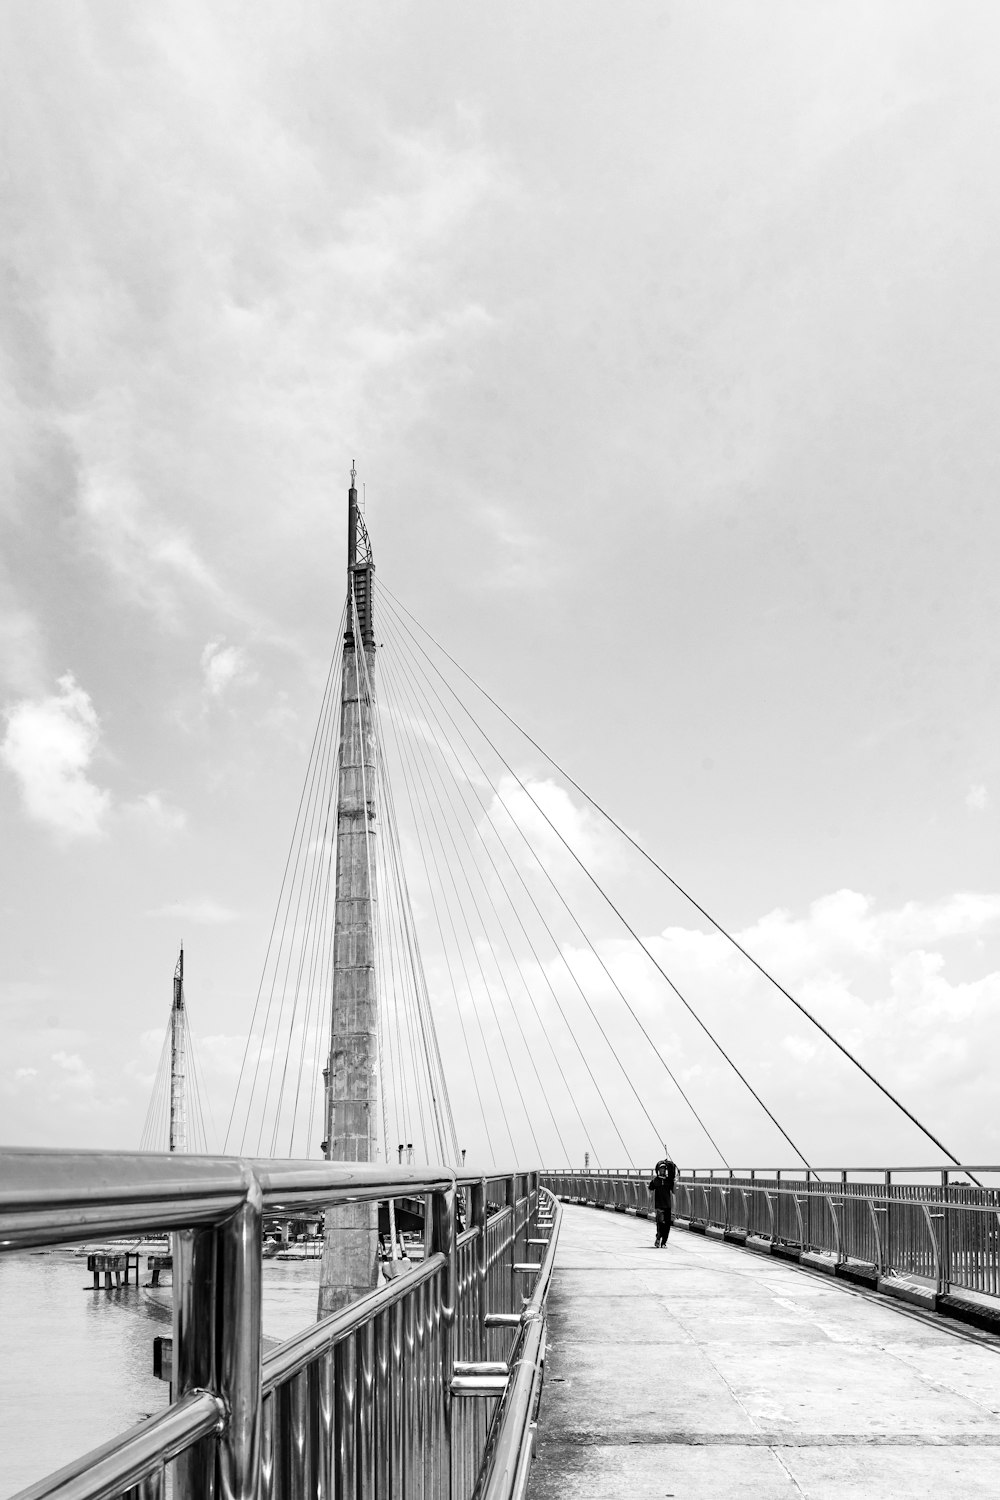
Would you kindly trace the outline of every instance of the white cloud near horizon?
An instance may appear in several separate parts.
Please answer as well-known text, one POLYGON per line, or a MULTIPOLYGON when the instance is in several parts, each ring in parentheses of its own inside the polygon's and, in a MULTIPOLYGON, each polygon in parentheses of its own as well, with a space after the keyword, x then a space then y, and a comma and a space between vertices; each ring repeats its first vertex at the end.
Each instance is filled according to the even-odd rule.
MULTIPOLYGON (((985 938, 996 937, 1000 923, 1000 894, 961 894, 884 908, 858 892, 841 891, 816 899, 803 912, 768 912, 738 935, 740 942, 913 1111, 969 1160, 993 1159, 1000 1133, 989 1121, 995 1056, 1000 1043, 1000 968, 966 978, 958 970, 985 938)), ((580 1042, 628 1138, 635 1140, 645 1128, 630 1088, 633 1083, 687 1158, 705 1162, 706 1143, 601 966, 602 961, 725 1151, 749 1153, 752 1160, 788 1159, 788 1152, 756 1105, 637 945, 628 940, 596 939, 596 954, 574 939, 544 963, 547 984, 533 963, 522 963, 545 1027, 565 1063, 576 1097, 606 1136, 598 1103, 575 1049, 580 1042), (548 985, 558 994, 575 1035, 571 1042, 548 985), (567 970, 567 964, 597 1017, 595 1021, 567 970), (610 1054, 612 1045, 624 1063, 628 1082, 610 1054)), ((874 1128, 889 1151, 912 1157, 938 1153, 844 1058, 717 933, 676 925, 644 938, 647 947, 797 1141, 828 1161, 841 1152, 860 1160, 874 1128)), ((543 1036, 531 1019, 528 1028, 540 1048, 543 1036)), ((553 1081, 553 1099, 567 1110, 553 1081)))
MULTIPOLYGON (((885 907, 856 892, 838 891, 817 899, 800 912, 767 912, 738 935, 752 953, 769 962, 777 976, 946 1140, 960 1148, 991 1149, 983 1091, 992 1089, 992 1060, 1000 1043, 1000 969, 958 978, 943 945, 956 944, 956 955, 1000 925, 1000 894, 966 893, 885 907)), ((674 926, 644 940, 755 1083, 792 1135, 830 1160, 835 1153, 862 1154, 881 1105, 871 1088, 834 1057, 826 1041, 774 996, 718 934, 674 926)), ((595 946, 725 1151, 747 1151, 763 1162, 774 1149, 774 1135, 717 1056, 694 1031, 641 952, 625 941, 603 938, 595 946)), ((566 943, 562 950, 635 1084, 664 1126, 674 1152, 687 1161, 706 1162, 706 1145, 590 952, 566 943)), ((43 1090, 59 1092, 62 1129, 72 1129, 73 1111, 79 1106, 81 1128, 94 1129, 96 1100, 116 1087, 116 1077, 96 1038, 81 1037, 21 1058, 13 1086, 42 1090, 38 1072, 49 1059, 56 1068, 43 1090)), ((628 1086, 566 974, 562 959, 546 959, 547 973, 627 1141, 641 1155, 647 1131, 628 1086)), ((529 960, 520 965, 604 1161, 617 1161, 621 1153, 542 977, 529 960)), ((246 1047, 245 1037, 213 1030, 195 1040, 217 1123, 225 1117, 246 1047)), ((518 977, 510 973, 510 988, 540 1063, 547 1093, 571 1142, 580 1132, 518 977)), ((468 1065, 453 1025, 440 1032, 453 1099, 467 1109, 468 1065)), ((205 897, 154 913, 212 922, 236 918, 205 897)), ((452 1011, 440 977, 441 957, 429 947, 426 956, 439 1026, 452 1011)), ((891 1150, 919 1156, 922 1147, 912 1128, 899 1121, 891 1150)), ((528 1100, 550 1161, 555 1160, 547 1114, 537 1096, 528 1100)), ((149 1062, 136 1060, 126 1070, 138 1097, 149 1088, 149 1062)), ((147 1060, 163 1040, 160 1027, 139 1034, 138 1053, 147 1060)), ((478 991, 461 1002, 481 1067, 481 1046, 469 1006, 481 1007, 478 991)), ((467 1112, 462 1134, 475 1155, 482 1153, 474 1118, 467 1112)), ((269 1062, 274 1039, 253 1037, 250 1052, 269 1062)), ((483 1016, 488 1046, 500 1046, 489 1007, 483 1016)), ((515 1136, 524 1132, 508 1099, 515 1136)), ((507 1014, 506 1000, 495 995, 501 1022, 507 1014)))

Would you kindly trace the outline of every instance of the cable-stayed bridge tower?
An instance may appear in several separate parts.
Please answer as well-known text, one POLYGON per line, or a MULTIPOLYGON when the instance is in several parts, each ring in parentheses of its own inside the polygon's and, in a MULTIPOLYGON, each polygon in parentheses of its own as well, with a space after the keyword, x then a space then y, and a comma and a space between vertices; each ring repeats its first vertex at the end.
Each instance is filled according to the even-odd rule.
MULTIPOLYGON (((347 609, 342 662, 336 832, 333 958, 330 1046, 326 1071, 324 1155, 334 1162, 375 1162, 378 1150, 378 1000, 376 980, 376 747, 372 695, 375 667, 375 642, 373 630, 373 558, 367 530, 359 510, 353 463, 348 499, 347 609)), ((319 1308, 321 1316, 343 1306, 376 1284, 378 1239, 377 1204, 342 1205, 327 1213, 319 1308)))
POLYGON ((181 947, 174 975, 170 1030, 171 1051, 170 1080, 169 1151, 186 1152, 188 1148, 187 1129, 186 1052, 186 1024, 183 987, 184 955, 181 947))
POLYGON ((140 1143, 140 1149, 186 1154, 206 1152, 210 1147, 205 1125, 205 1099, 198 1058, 195 1053, 184 986, 184 949, 181 945, 174 970, 171 1008, 140 1143))

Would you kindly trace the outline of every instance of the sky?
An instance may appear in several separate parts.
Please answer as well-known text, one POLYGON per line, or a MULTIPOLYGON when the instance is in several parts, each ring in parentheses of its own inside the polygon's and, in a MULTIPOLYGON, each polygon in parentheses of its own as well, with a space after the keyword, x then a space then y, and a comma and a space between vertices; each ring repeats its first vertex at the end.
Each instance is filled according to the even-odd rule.
MULTIPOLYGON (((424 5, 11 3, 0 11, 0 261, 0 812, 2 916, 0 1138, 10 1144, 130 1146, 139 1142, 183 940, 193 1025, 215 1114, 228 1114, 344 594, 346 482, 356 459, 378 576, 551 755, 967 1162, 1000 1162, 995 1063, 1000 1036, 997 687, 995 398, 1000 290, 995 6, 888 3, 424 5)), ((662 964, 732 1046, 815 1164, 917 1163, 940 1155, 853 1081, 781 998, 754 980, 700 917, 636 859, 523 740, 509 751, 662 964)), ((593 938, 734 1159, 789 1164, 782 1142, 744 1102, 616 920, 594 906, 593 938)), ((630 1032, 621 1041, 680 1161, 710 1164, 700 1135, 630 1032)), ((606 1059, 607 1094, 637 1160, 655 1149, 606 1059)), ((487 1147, 472 1121, 467 1078, 434 997, 472 1157, 487 1147)), ((602 1161, 616 1162, 611 1125, 594 1124, 602 1161)), ((590 994, 613 1029, 611 1002, 595 973, 590 994)))

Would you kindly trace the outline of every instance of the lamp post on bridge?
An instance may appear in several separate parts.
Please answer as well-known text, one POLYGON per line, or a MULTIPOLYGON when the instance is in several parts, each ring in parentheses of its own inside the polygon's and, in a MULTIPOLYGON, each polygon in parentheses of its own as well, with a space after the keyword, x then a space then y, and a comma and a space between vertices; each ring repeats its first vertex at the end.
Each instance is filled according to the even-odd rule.
MULTIPOLYGON (((353 463, 348 499, 348 598, 343 656, 336 837, 336 870, 330 1052, 326 1080, 324 1155, 330 1161, 375 1162, 377 1155, 378 1086, 377 1061, 377 996, 375 970, 376 829, 375 782, 375 734, 368 685, 374 682, 373 561, 367 530, 359 511, 353 463)), ((378 1210, 376 1202, 340 1205, 326 1212, 318 1314, 323 1317, 370 1290, 378 1281, 378 1210)))

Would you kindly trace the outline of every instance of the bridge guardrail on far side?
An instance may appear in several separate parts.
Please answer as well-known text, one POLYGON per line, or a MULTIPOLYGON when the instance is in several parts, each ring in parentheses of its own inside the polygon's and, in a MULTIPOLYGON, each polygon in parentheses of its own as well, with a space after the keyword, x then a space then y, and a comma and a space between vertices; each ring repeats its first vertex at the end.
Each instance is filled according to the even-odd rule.
MULTIPOLYGON (((811 1172, 708 1169, 678 1173, 674 1196, 674 1219, 682 1226, 823 1269, 1000 1331, 1000 1189, 976 1184, 975 1178, 1000 1177, 1000 1166, 939 1168, 823 1169, 811 1172)), ((648 1186, 653 1169, 562 1169, 542 1172, 539 1182, 561 1199, 639 1215, 651 1215, 648 1186)))
POLYGON ((483 1175, 341 1164, 117 1153, 0 1151, 0 1247, 7 1250, 166 1230, 174 1232, 173 1402, 166 1410, 13 1497, 23 1500, 164 1500, 169 1464, 174 1500, 213 1494, 231 1500, 391 1500, 446 1495, 455 1500, 522 1500, 530 1466, 545 1347, 545 1308, 562 1210, 533 1171, 483 1175), (418 1266, 261 1356, 262 1216, 295 1214, 337 1203, 417 1196, 425 1197, 425 1258, 418 1266), (457 1193, 465 1195, 470 1227, 457 1234, 457 1193))

